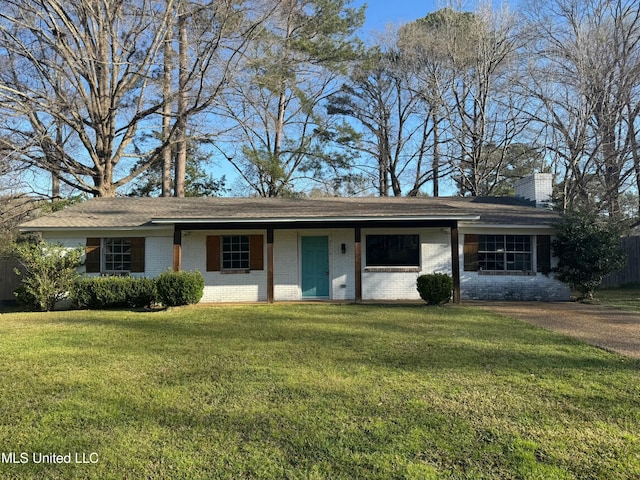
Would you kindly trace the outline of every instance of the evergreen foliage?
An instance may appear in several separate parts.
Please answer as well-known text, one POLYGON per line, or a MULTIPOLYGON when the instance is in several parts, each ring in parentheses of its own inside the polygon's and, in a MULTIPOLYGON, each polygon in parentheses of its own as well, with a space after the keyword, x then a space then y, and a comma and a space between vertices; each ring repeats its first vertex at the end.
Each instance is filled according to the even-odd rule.
POLYGON ((184 271, 176 272, 167 271, 162 273, 156 280, 156 283, 159 301, 166 307, 181 306, 198 303, 202 297, 204 290, 204 279, 201 273, 197 271, 191 272, 184 271))
POLYGON ((449 302, 451 298, 453 289, 453 281, 450 275, 442 273, 435 273, 418 276, 417 280, 417 289, 422 299, 429 305, 442 305, 449 302))
POLYGON ((157 292, 155 280, 148 278, 122 277, 112 276, 108 277, 94 277, 77 279, 73 284, 72 299, 74 305, 78 308, 98 309, 119 308, 140 308, 149 307, 157 302, 157 292))
POLYGON ((80 264, 84 251, 82 247, 70 249, 60 244, 51 244, 44 242, 33 243, 29 242, 21 242, 16 244, 14 251, 22 268, 14 270, 16 274, 23 277, 19 288, 14 292, 18 302, 33 310, 51 311, 59 301, 67 297, 71 289, 73 282, 77 276, 77 268, 80 264))
POLYGON ((556 237, 552 242, 553 254, 559 259, 558 266, 554 269, 559 279, 567 283, 580 292, 582 299, 592 299, 603 278, 607 275, 616 271, 623 267, 626 261, 626 256, 621 244, 621 237, 624 232, 623 224, 598 215, 593 211, 576 211, 566 212, 558 223, 554 225, 556 232, 556 237))

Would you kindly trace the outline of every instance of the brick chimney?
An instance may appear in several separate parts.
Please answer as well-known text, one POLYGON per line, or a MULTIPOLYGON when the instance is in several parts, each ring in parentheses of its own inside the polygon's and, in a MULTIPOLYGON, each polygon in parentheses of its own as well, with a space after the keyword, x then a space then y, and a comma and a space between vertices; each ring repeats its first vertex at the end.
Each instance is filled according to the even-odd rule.
POLYGON ((548 208, 551 206, 552 198, 552 188, 553 176, 549 173, 534 173, 515 182, 515 196, 524 199, 535 202, 536 207, 541 208, 548 208))

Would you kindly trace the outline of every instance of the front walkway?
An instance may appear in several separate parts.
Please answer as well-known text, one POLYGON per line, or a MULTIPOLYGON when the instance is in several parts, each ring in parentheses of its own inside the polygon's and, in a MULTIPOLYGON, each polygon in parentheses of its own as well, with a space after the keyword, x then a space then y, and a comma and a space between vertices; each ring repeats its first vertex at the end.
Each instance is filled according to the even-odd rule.
POLYGON ((483 308, 507 316, 519 319, 544 328, 568 335, 590 344, 631 357, 640 359, 640 314, 632 313, 598 305, 590 305, 571 302, 555 302, 551 303, 533 302, 496 302, 478 304, 483 308))

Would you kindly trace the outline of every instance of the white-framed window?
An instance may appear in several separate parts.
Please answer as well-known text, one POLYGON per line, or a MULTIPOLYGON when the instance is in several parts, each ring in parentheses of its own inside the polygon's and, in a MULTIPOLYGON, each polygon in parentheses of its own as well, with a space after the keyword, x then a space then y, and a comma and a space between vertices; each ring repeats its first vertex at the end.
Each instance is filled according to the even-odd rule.
POLYGON ((104 266, 103 271, 108 272, 126 272, 131 271, 131 253, 132 251, 130 238, 103 238, 103 249, 104 253, 103 258, 104 266))
POLYGON ((86 273, 121 274, 127 274, 131 272, 140 273, 145 271, 145 237, 92 237, 86 239, 86 252, 85 269, 86 273))
POLYGON ((250 267, 250 243, 248 235, 226 235, 222 237, 222 270, 248 270, 250 267))
POLYGON ((528 235, 479 235, 478 250, 478 269, 481 271, 519 271, 528 272, 533 271, 533 252, 532 237, 528 235))

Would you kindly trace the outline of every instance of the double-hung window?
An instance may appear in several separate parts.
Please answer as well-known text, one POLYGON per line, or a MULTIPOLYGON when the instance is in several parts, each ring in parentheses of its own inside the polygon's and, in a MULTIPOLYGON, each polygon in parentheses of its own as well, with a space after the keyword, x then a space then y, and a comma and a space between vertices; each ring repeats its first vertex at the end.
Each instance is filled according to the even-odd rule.
POLYGON ((131 271, 131 238, 106 238, 103 240, 104 256, 104 271, 118 273, 131 271))
POLYGON ((465 235, 465 271, 496 272, 534 272, 534 237, 527 235, 465 235))
POLYGON ((225 236, 222 236, 222 270, 248 270, 250 267, 250 249, 249 236, 245 235, 229 235, 225 236))
POLYGON ((263 235, 211 235, 206 237, 206 272, 213 272, 215 271, 223 273, 248 273, 251 271, 264 269, 264 242, 263 235))
POLYGON ((531 237, 527 235, 481 235, 479 240, 478 257, 479 270, 494 271, 532 271, 532 258, 531 237))
POLYGON ((145 271, 145 237, 108 237, 106 238, 86 238, 86 260, 85 265, 87 273, 120 274, 127 274, 131 272, 141 273, 145 271))

